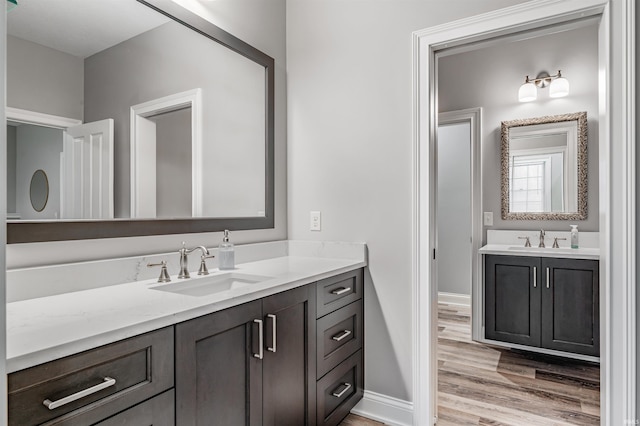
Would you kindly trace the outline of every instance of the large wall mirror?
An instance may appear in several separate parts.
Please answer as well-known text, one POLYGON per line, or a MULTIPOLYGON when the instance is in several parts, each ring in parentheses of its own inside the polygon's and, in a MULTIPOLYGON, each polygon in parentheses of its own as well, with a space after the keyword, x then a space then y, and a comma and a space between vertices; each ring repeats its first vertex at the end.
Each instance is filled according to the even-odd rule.
POLYGON ((501 129, 502 155, 502 218, 506 220, 583 220, 587 218, 587 112, 569 114, 508 121, 502 122, 501 129))
POLYGON ((25 0, 7 14, 7 71, 8 243, 13 243, 216 231, 273 228, 274 222, 274 59, 169 0, 121 0, 117 2, 25 0), (50 207, 36 218, 21 210, 22 198, 30 199, 26 182, 37 169, 48 175, 50 207))

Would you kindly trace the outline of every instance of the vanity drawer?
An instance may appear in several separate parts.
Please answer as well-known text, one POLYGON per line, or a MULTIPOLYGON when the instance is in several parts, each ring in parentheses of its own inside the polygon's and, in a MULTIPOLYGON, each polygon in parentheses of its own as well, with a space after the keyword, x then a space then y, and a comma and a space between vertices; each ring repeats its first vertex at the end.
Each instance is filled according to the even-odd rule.
POLYGON ((360 350, 340 364, 320 380, 317 383, 317 426, 333 426, 337 425, 348 415, 350 411, 362 397, 364 384, 363 379, 363 362, 362 351, 360 350))
POLYGON ((46 423, 48 425, 84 425, 93 424, 150 398, 172 387, 174 382, 174 345, 173 326, 162 329, 13 373, 8 376, 9 406, 9 424, 22 426, 46 423))
POLYGON ((363 286, 363 270, 359 269, 318 281, 317 284, 317 314, 318 318, 323 316, 355 301, 362 298, 363 286))
POLYGON ((166 392, 114 416, 95 425, 96 426, 119 426, 138 425, 161 426, 175 426, 175 393, 173 389, 166 392))
POLYGON ((353 353, 362 348, 363 340, 363 300, 359 300, 319 319, 317 322, 317 376, 321 377, 353 353))

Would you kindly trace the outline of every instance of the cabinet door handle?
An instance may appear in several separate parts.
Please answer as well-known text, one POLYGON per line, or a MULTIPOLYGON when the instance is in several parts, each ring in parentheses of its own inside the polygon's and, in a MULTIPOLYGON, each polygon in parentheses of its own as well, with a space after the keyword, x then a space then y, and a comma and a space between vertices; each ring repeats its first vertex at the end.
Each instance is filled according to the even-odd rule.
POLYGON ((253 322, 258 324, 259 334, 259 351, 258 353, 254 353, 253 356, 257 358, 262 360, 264 356, 263 348, 264 342, 264 338, 263 321, 260 319, 254 319, 253 322))
POLYGON ((349 330, 345 330, 341 333, 333 336, 332 339, 333 340, 338 342, 342 340, 351 334, 351 331, 349 330))
POLYGON ((546 288, 549 289, 550 287, 550 268, 547 267, 546 270, 546 288))
POLYGON ((337 295, 341 295, 350 291, 351 291, 351 287, 340 287, 342 288, 335 289, 331 291, 332 294, 337 295))
POLYGON ((533 287, 536 288, 537 286, 537 267, 534 266, 533 269, 533 287))
POLYGON ((110 377, 104 377, 103 382, 96 385, 73 394, 55 401, 52 401, 48 399, 44 399, 43 403, 49 410, 53 410, 82 398, 90 395, 107 388, 116 385, 116 380, 110 377))
POLYGON ((275 353, 276 351, 277 331, 276 333, 277 323, 277 319, 275 314, 268 314, 267 317, 271 319, 272 319, 272 345, 271 347, 267 347, 267 350, 275 353))
POLYGON ((339 398, 340 398, 352 387, 351 384, 347 383, 344 383, 340 386, 344 386, 344 388, 342 390, 338 391, 339 388, 335 390, 332 394, 334 397, 339 398))

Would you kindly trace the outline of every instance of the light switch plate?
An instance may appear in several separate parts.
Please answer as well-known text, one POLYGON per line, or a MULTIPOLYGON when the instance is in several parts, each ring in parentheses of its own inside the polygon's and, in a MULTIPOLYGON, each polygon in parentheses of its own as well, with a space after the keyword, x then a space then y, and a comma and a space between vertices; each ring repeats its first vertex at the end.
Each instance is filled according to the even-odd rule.
POLYGON ((484 218, 483 223, 484 221, 484 226, 493 226, 493 212, 484 212, 484 218))
POLYGON ((321 212, 319 211, 311 211, 310 214, 310 230, 313 231, 320 231, 321 229, 321 212))

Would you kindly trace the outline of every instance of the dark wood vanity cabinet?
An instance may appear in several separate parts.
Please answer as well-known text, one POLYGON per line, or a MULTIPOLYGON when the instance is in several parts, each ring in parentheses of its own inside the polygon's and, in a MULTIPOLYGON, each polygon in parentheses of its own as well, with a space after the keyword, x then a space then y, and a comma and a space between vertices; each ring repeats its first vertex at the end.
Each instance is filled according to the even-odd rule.
POLYGON ((168 327, 13 373, 8 376, 9 425, 23 426, 44 424, 49 425, 81 426, 92 425, 142 424, 160 426, 173 424, 173 403, 171 390, 174 384, 174 327, 168 327), (170 404, 150 414, 148 407, 156 405, 160 394, 160 400, 172 400, 170 404), (117 423, 124 418, 127 423, 117 423))
POLYGON ((485 335, 487 339, 592 356, 599 356, 599 261, 593 260, 493 255, 485 255, 485 335))
POLYGON ((359 269, 322 280, 316 284, 318 313, 317 326, 317 426, 337 426, 363 396, 364 380, 364 369, 363 346, 364 342, 363 295, 363 270, 359 269))
POLYGON ((312 286, 304 286, 176 325, 176 423, 181 426, 198 425, 256 425, 275 426, 315 424, 315 297, 312 286))
POLYGON ((122 426, 126 425, 177 426, 203 425, 292 426, 337 425, 363 396, 363 305, 362 290, 363 270, 359 269, 206 315, 155 331, 13 373, 9 375, 9 425, 122 426), (67 402, 69 395, 77 395, 89 391, 67 402), (46 406, 48 401, 56 402, 51 408, 46 406))

